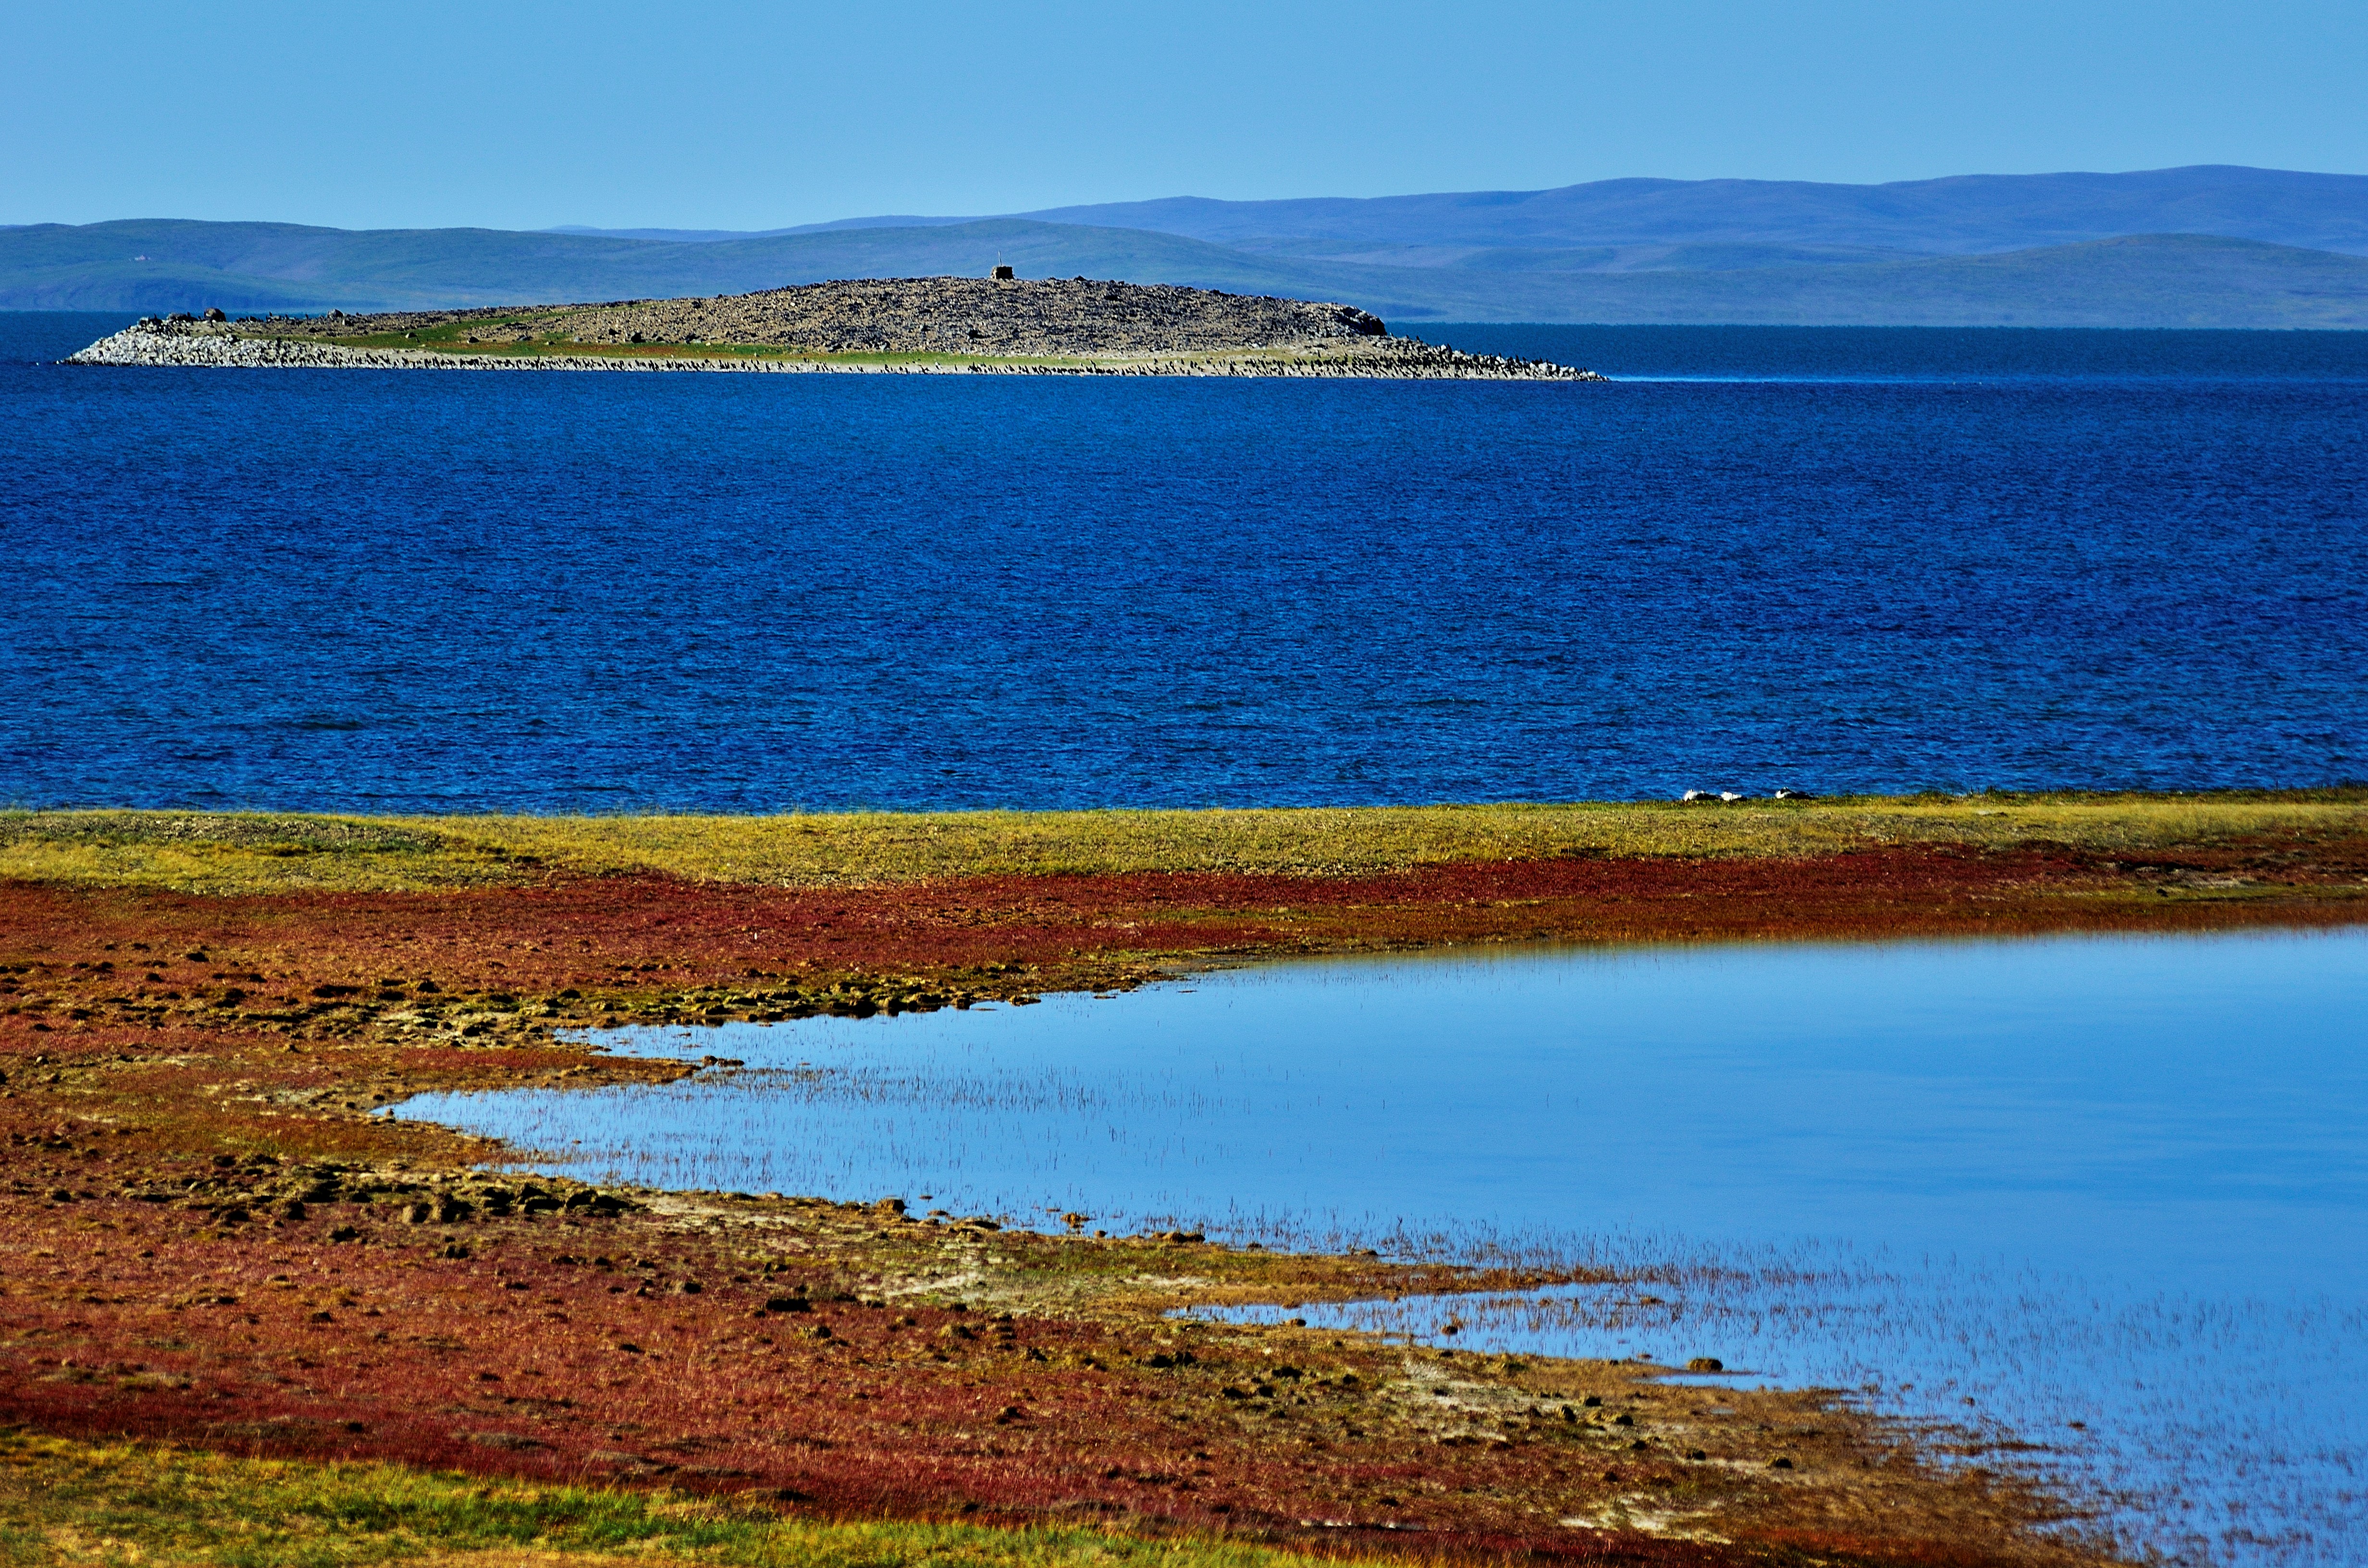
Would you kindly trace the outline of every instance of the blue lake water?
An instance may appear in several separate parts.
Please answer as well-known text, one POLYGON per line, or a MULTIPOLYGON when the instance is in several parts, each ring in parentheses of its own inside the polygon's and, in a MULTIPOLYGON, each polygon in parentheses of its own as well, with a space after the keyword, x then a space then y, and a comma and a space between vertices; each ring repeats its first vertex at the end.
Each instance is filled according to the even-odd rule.
MULTIPOLYGON (((56 366, 120 317, 0 316, 0 802, 433 811, 1261 804, 1663 796, 1689 788, 1865 790, 2314 784, 2368 777, 2368 335, 1426 326, 1459 347, 1590 364, 1612 384, 175 371, 56 366)), ((719 1049, 761 1068, 637 1096, 523 1096, 406 1107, 556 1149, 575 1170, 677 1184, 917 1196, 960 1210, 1080 1210, 1121 1225, 1189 1220, 1264 1241, 1371 1241, 1406 1254, 1607 1261, 1654 1282, 1487 1303, 1374 1303, 1367 1325, 1589 1353, 1718 1354, 1755 1376, 1848 1386, 1885 1410, 2035 1435, 2067 1486, 2122 1494, 2117 1528, 2181 1556, 2257 1562, 2364 1562, 2363 941, 2354 937, 1555 955, 1250 971, 1108 1001, 738 1032, 719 1049)))
POLYGON ((1435 1337, 1458 1318, 1457 1345, 1582 1355, 1718 1356, 1750 1380, 1839 1387, 1894 1415, 2039 1444, 2019 1459, 2098 1503, 2124 1540, 2195 1562, 2357 1563, 2368 1551, 2368 935, 2358 934, 1521 952, 1278 965, 1212 974, 1114 998, 1054 997, 1035 1007, 606 1035, 613 1049, 739 1057, 748 1065, 663 1087, 425 1097, 399 1111, 512 1140, 539 1167, 663 1186, 884 1197, 1045 1226, 1073 1209, 1116 1233, 1187 1223, 1240 1242, 1375 1245, 1401 1256, 1607 1264, 1631 1275, 1621 1286, 1269 1312, 1435 1337))
POLYGON ((1670 795, 1685 789, 2300 785, 2368 777, 2368 335, 1427 326, 1459 346, 1573 359, 1623 378, 1612 385, 177 371, 46 364, 121 322, 94 315, 0 317, 0 803, 547 810, 1258 804, 1670 795))

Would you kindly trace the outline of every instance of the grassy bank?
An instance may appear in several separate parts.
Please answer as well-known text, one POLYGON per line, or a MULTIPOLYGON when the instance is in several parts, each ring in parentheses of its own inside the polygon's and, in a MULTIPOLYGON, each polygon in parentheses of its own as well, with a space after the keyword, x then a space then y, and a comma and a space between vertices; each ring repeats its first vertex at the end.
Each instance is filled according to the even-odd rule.
POLYGON ((1204 1537, 1153 1540, 1082 1528, 995 1528, 905 1521, 831 1522, 786 1518, 775 1508, 677 1493, 544 1485, 386 1464, 260 1460, 154 1445, 83 1443, 17 1434, 0 1438, 0 1564, 200 1564, 233 1568, 310 1568, 400 1562, 532 1564, 536 1568, 626 1562, 650 1568, 687 1562, 770 1568, 863 1568, 890 1563, 976 1568, 1290 1568, 1317 1559, 1204 1537))
POLYGON ((2283 838, 2299 846, 2368 834, 2368 790, 2189 795, 2021 795, 1868 797, 1793 802, 1511 804, 1277 810, 791 813, 771 815, 343 817, 327 815, 107 811, 0 813, 0 876, 64 883, 147 885, 212 893, 501 885, 553 870, 592 875, 647 871, 698 881, 806 888, 894 886, 951 878, 1199 872, 1318 877, 1372 876, 1462 863, 1580 858, 1752 858, 1822 857, 1880 846, 1930 845, 1999 850, 2039 844, 2094 856, 2128 856, 2283 838))

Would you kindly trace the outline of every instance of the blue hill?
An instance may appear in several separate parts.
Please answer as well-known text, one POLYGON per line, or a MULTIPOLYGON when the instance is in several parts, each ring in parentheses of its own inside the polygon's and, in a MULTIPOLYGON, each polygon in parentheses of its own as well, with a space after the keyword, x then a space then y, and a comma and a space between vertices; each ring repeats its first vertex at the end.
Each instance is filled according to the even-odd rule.
POLYGON ((338 230, 284 224, 156 220, 0 228, 0 309, 318 311, 598 300, 743 291, 844 277, 975 274, 1007 262, 1027 276, 1091 276, 1336 300, 1397 320, 2283 327, 2368 327, 2368 177, 2209 166, 2138 174, 1978 176, 1866 187, 1773 182, 1619 180, 1540 191, 1242 203, 1178 199, 990 219, 878 218, 748 235, 712 231, 338 230))

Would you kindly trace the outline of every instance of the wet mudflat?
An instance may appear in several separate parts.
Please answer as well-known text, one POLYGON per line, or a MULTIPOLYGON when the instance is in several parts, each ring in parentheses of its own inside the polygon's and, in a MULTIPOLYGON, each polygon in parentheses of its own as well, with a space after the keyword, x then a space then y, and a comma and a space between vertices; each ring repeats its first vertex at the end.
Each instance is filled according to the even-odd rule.
POLYGON ((1292 964, 1203 976, 1132 994, 908 1017, 609 1034, 610 1048, 744 1061, 666 1086, 414 1099, 402 1112, 506 1137, 568 1174, 665 1186, 880 1197, 1057 1229, 1065 1212, 1117 1233, 1182 1223, 1245 1243, 1377 1246, 1395 1255, 1617 1265, 1619 1286, 1272 1311, 1478 1347, 1588 1356, 1718 1357, 1745 1381, 1827 1383, 1935 1430, 1968 1464, 2039 1469, 2096 1503, 2127 1542, 2203 1561, 2357 1562, 2368 1289, 2368 937, 2343 934, 1551 952, 1292 964))

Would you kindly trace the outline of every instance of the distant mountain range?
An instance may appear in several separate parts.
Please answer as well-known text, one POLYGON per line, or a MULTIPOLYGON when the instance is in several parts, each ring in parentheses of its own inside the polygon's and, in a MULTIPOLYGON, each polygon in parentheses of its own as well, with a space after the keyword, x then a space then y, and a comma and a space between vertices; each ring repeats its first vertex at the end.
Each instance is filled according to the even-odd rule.
POLYGON ((1873 187, 1741 181, 1615 180, 1542 191, 1243 202, 1183 198, 985 218, 878 217, 752 233, 714 231, 367 231, 164 220, 0 228, 0 308, 277 311, 374 309, 732 292, 836 278, 975 273, 1005 261, 1027 277, 1083 275, 1337 300, 1395 320, 2281 327, 2368 327, 2368 177, 2204 166, 2133 174, 1975 176, 1873 187))

